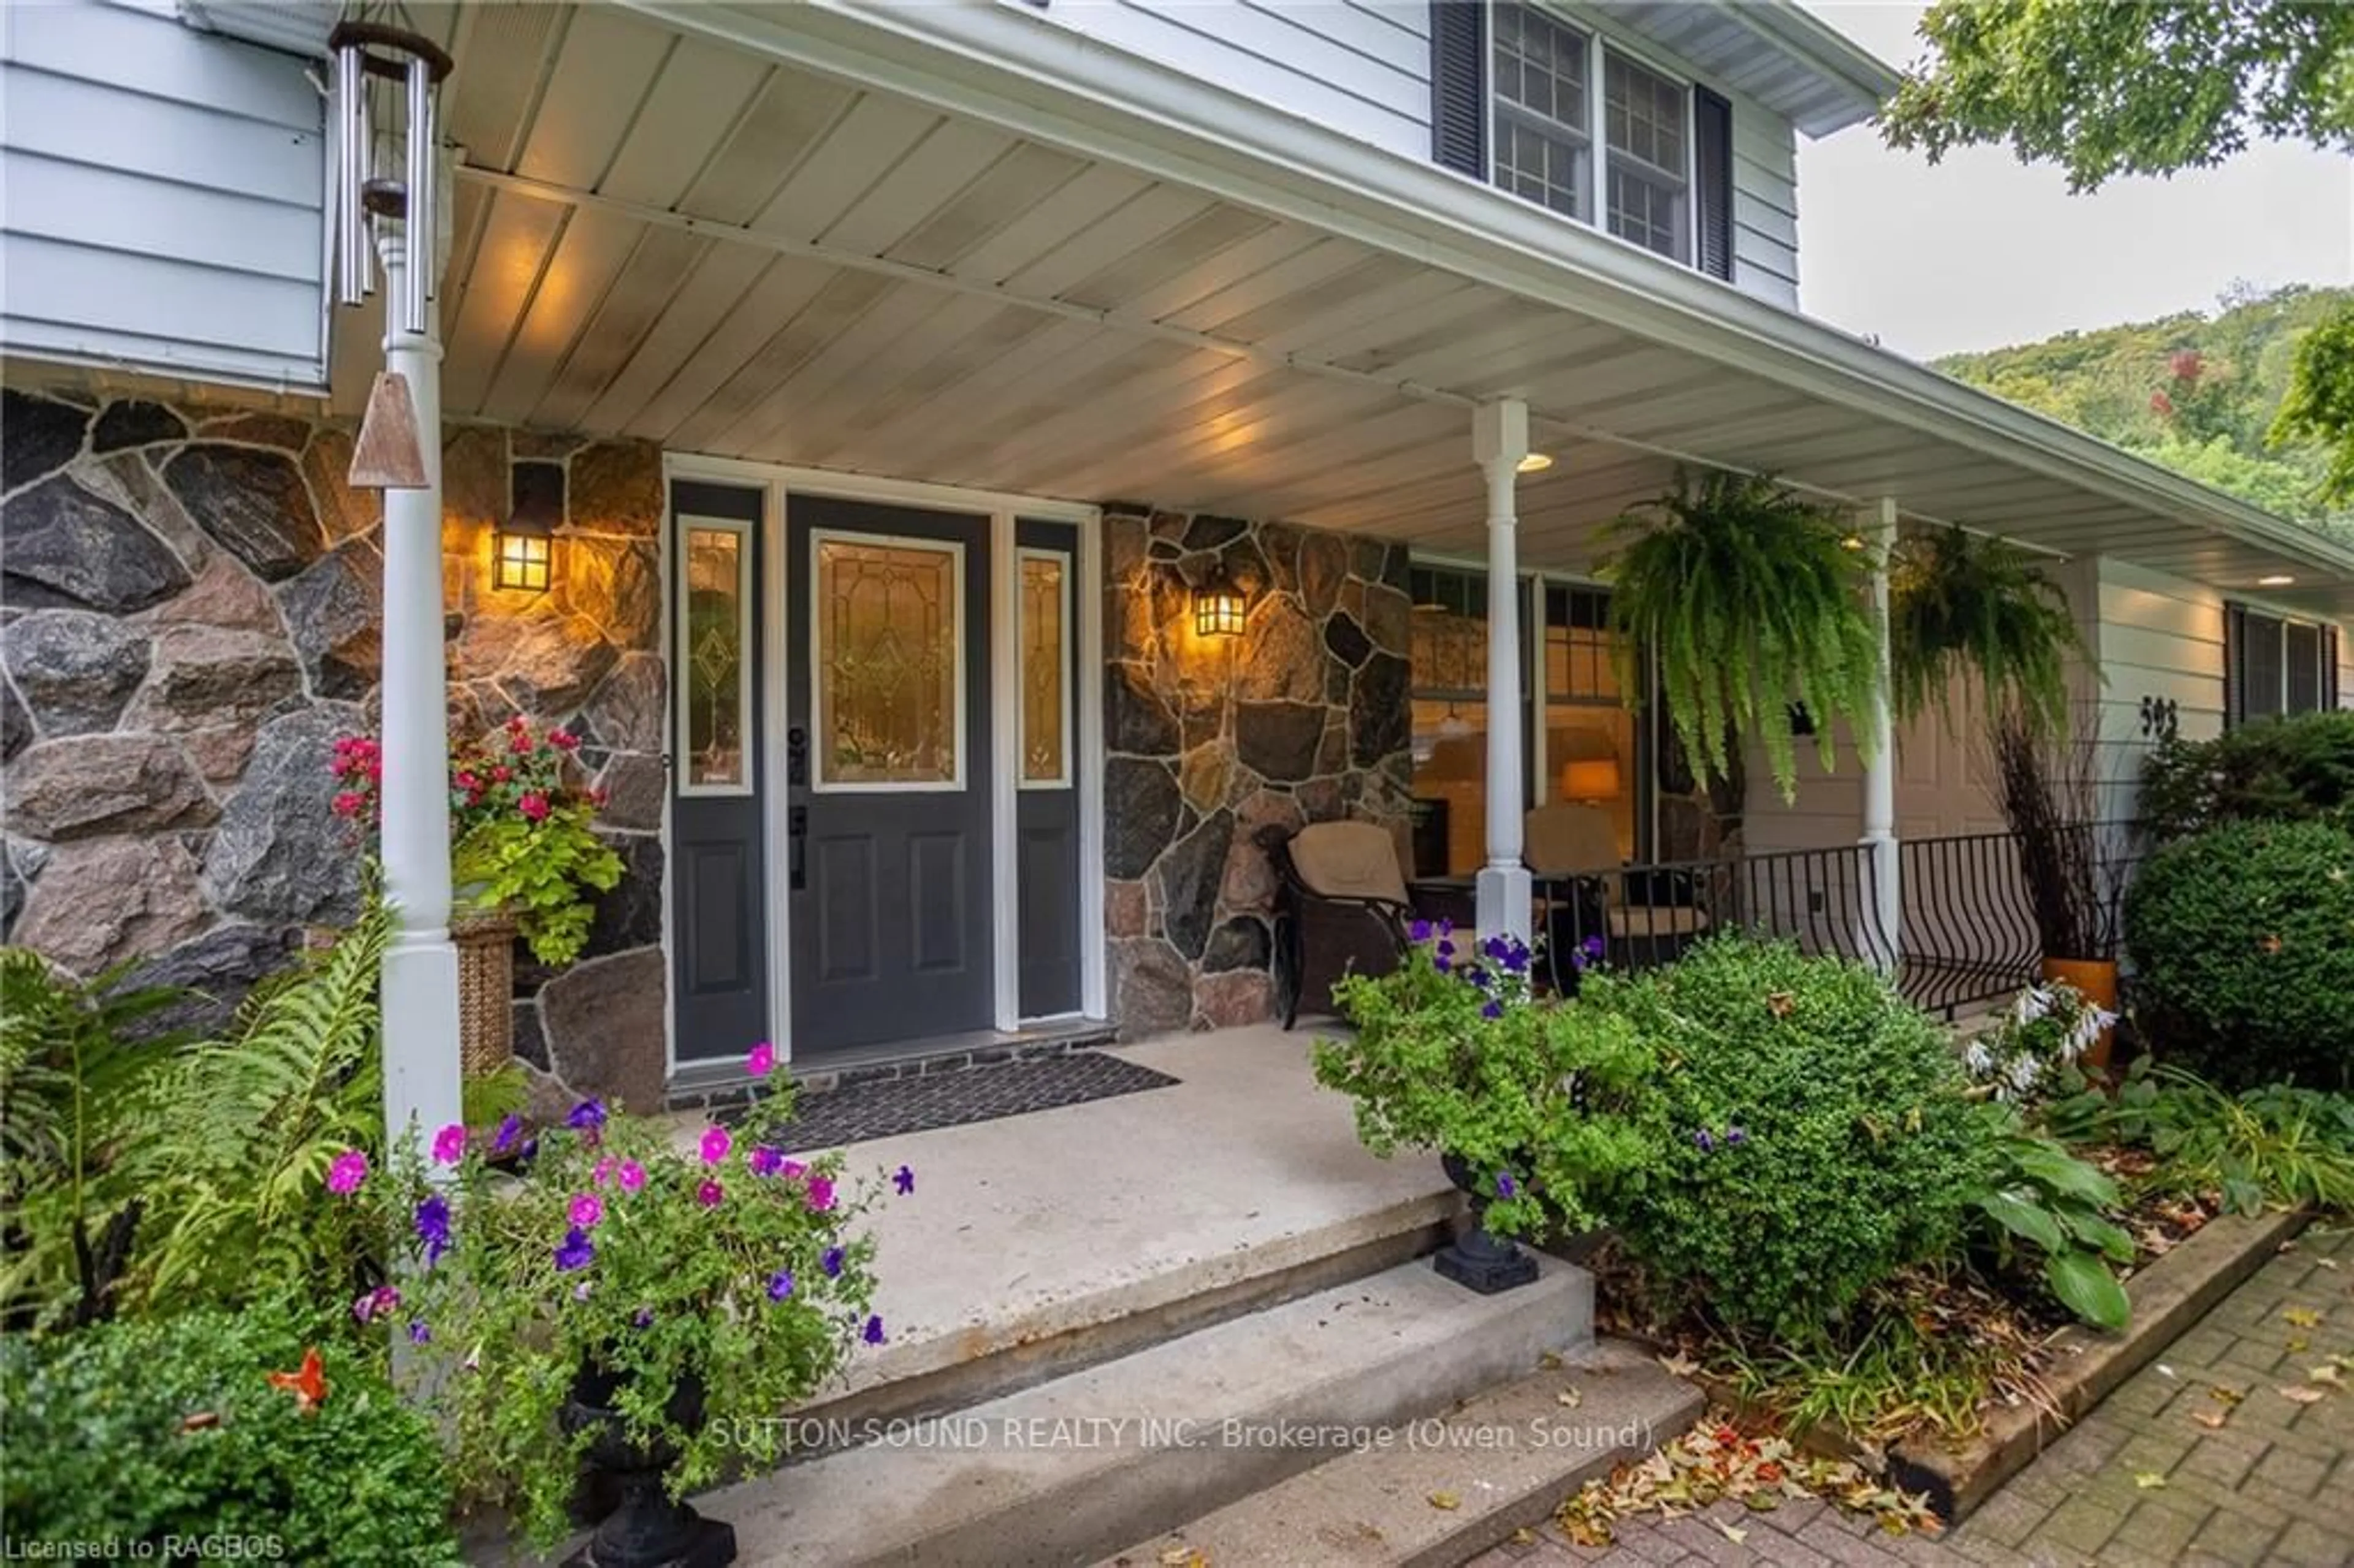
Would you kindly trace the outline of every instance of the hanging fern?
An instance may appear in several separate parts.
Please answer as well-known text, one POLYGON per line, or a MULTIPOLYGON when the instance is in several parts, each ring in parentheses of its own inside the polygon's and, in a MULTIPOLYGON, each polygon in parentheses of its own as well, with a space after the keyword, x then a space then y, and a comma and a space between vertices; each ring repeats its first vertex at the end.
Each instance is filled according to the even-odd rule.
POLYGON ((1949 731, 1958 734, 1952 698, 1964 675, 1976 675, 1991 715, 2017 710, 2032 736, 2057 735, 2069 719, 2068 660, 2091 658, 2062 593, 2024 550, 2005 541, 1949 528, 1910 539, 1899 550, 1892 569, 1891 659, 1893 698, 1898 716, 1909 720, 1934 709, 1949 731))
POLYGON ((1866 603, 1871 565, 1865 553, 1847 547, 1840 518, 1769 479, 1712 471, 1694 476, 1680 472, 1673 491, 1609 525, 1609 535, 1628 541, 1606 560, 1622 691, 1641 692, 1640 649, 1655 654, 1659 691, 1675 732, 1702 775, 1728 778, 1740 736, 1756 736, 1785 800, 1795 798, 1797 771, 1791 704, 1801 703, 1815 718, 1818 751, 1827 769, 1835 760, 1834 720, 1844 720, 1863 748, 1871 743, 1861 721, 1871 711, 1882 675, 1877 627, 1866 603))

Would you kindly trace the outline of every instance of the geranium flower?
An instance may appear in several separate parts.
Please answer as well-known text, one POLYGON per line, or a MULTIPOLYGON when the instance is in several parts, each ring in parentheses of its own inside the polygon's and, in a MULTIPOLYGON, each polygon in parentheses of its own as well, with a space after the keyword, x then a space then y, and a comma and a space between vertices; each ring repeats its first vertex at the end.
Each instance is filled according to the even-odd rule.
POLYGON ((618 1181, 624 1192, 636 1192, 645 1185, 646 1172, 642 1165, 633 1160, 625 1160, 620 1164, 618 1181))
POLYGON ((462 1158, 468 1137, 466 1128, 461 1124, 452 1123, 444 1127, 437 1132, 432 1145, 431 1155, 435 1162, 445 1165, 454 1165, 462 1158))
POLYGON ((579 738, 567 730, 559 728, 550 732, 546 737, 549 745, 560 750, 569 751, 578 747, 580 743, 579 738))
POLYGON ((357 1190, 369 1173, 368 1160, 363 1152, 355 1149, 346 1149, 335 1157, 330 1166, 326 1179, 327 1190, 337 1195, 347 1195, 357 1190))
POLYGON ((878 1315, 869 1315, 861 1335, 866 1344, 879 1346, 886 1342, 883 1321, 878 1315))
POLYGON ((700 1205, 707 1208, 718 1206, 724 1200, 724 1190, 717 1181, 705 1180, 696 1190, 696 1201, 700 1205))
POLYGON ((514 1148, 522 1132, 523 1123, 521 1118, 513 1112, 503 1118, 496 1129, 493 1143, 493 1155, 504 1156, 514 1148))
POLYGON ((792 1294, 794 1287, 793 1277, 789 1270, 780 1269, 771 1276, 767 1289, 768 1298, 773 1302, 782 1302, 792 1294))
POLYGON ((747 1071, 751 1076, 759 1077, 768 1075, 775 1067, 775 1052, 771 1044, 764 1041, 756 1044, 750 1051, 747 1059, 747 1071))
POLYGON ((537 791, 527 791, 521 796, 517 802, 517 810, 526 820, 535 822, 542 821, 548 816, 550 809, 548 799, 545 793, 537 791))
POLYGON ((363 797, 356 792, 346 790, 336 793, 331 801, 331 810, 338 816, 349 818, 357 816, 365 805, 363 797))
POLYGON ((419 1202, 414 1215, 414 1229, 426 1248, 426 1259, 429 1268, 451 1247, 451 1210, 447 1199, 438 1193, 429 1195, 419 1202))
POLYGON ((816 1176, 810 1181, 807 1194, 808 1206, 813 1211, 825 1212, 832 1208, 835 1202, 834 1184, 831 1179, 823 1176, 816 1176))
POLYGON ((604 1217, 604 1208, 601 1199, 592 1192, 583 1192, 573 1196, 569 1202, 567 1215, 573 1225, 584 1229, 593 1228, 604 1217))
POLYGON ((569 1272, 588 1266, 594 1259, 594 1247, 586 1231, 577 1226, 568 1230, 564 1240, 554 1251, 555 1266, 560 1272, 569 1272))
POLYGON ((820 1263, 823 1271, 829 1277, 840 1277, 845 1259, 845 1249, 838 1245, 825 1249, 820 1263))
POLYGON ((707 1129, 700 1139, 699 1149, 702 1160, 707 1165, 717 1165, 726 1160, 732 1147, 732 1138, 726 1128, 715 1125, 707 1129))
POLYGON ((897 1192, 901 1196, 912 1194, 915 1189, 916 1181, 911 1167, 904 1163, 892 1177, 897 1192))
POLYGON ((775 1175, 784 1162, 781 1152, 770 1146, 761 1145, 754 1148, 748 1157, 748 1165, 754 1175, 764 1177, 775 1175))

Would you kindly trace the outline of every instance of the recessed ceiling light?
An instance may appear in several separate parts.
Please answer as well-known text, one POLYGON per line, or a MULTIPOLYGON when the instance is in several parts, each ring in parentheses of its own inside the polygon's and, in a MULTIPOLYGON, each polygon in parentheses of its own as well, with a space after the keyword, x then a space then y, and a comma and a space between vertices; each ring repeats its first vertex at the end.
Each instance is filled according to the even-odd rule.
POLYGON ((1534 451, 1525 454, 1516 464, 1518 472, 1526 473, 1541 472, 1552 467, 1554 460, 1548 454, 1534 451))
POLYGON ((2273 588, 2291 586, 2296 582, 2295 576, 2286 574, 2272 574, 2258 578, 2257 582, 2260 587, 2273 588))

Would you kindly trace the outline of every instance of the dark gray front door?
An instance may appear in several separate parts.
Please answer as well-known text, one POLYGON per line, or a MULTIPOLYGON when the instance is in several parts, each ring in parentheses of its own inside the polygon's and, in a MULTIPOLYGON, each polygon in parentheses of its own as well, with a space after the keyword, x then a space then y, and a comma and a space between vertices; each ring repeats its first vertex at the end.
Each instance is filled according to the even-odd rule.
POLYGON ((1076 744, 1076 529, 1071 524, 1023 520, 1018 524, 1021 758, 1017 799, 1018 1000, 1022 1017, 1039 1018, 1077 1012, 1081 1003, 1078 783, 1082 761, 1076 744))
POLYGON ((787 874, 790 911, 792 1043, 796 1059, 833 1049, 990 1028, 993 1015, 987 518, 797 494, 788 501, 787 874))
POLYGON ((762 817, 759 552, 764 490, 679 480, 671 486, 673 607, 672 876, 677 1062, 682 1065, 737 1057, 769 1032, 762 817))

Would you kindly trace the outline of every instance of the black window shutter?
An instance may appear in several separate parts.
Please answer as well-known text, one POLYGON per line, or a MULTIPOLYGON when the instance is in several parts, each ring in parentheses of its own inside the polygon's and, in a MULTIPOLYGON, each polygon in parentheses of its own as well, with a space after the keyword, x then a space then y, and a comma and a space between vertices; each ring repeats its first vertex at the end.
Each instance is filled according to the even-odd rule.
POLYGON ((2322 708, 2333 711, 2340 706, 2342 699, 2339 663, 2340 655, 2339 630, 2335 625, 2323 628, 2322 708))
POLYGON ((1431 0, 1433 159, 1441 165, 1482 180, 1487 179, 1487 52, 1485 0, 1431 0))
POLYGON ((1728 101, 1705 88, 1695 88, 1694 111, 1697 188, 1697 267, 1705 273, 1730 281, 1734 275, 1734 228, 1732 109, 1728 101))
POLYGON ((2246 641, 2245 608, 2227 602, 2223 631, 2224 708, 2223 721, 2226 731, 2238 726, 2245 718, 2243 662, 2246 641))

